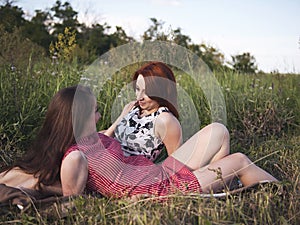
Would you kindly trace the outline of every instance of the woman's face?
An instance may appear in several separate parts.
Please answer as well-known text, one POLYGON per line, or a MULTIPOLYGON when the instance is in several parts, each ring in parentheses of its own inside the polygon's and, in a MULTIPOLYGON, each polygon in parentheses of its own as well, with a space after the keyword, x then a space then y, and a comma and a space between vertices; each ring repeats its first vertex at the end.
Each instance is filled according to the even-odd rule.
POLYGON ((141 109, 147 112, 147 111, 150 112, 159 108, 159 105, 157 101, 153 100, 146 95, 145 90, 145 80, 143 76, 141 75, 140 74, 137 78, 136 83, 136 91, 135 89, 136 94, 136 98, 141 109))

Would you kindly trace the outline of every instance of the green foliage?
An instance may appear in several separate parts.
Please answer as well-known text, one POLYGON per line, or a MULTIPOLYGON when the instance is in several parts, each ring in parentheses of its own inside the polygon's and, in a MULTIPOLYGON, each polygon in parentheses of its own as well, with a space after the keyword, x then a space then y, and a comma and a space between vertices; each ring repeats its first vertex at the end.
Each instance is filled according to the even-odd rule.
POLYGON ((71 32, 69 27, 66 27, 63 33, 59 33, 58 36, 58 40, 53 44, 52 42, 49 48, 50 54, 52 58, 56 56, 59 60, 63 60, 67 62, 71 62, 71 61, 74 56, 74 51, 76 47, 76 35, 75 30, 71 32))
MULTIPOLYGON (((9 164, 15 157, 15 155, 19 155, 25 151, 39 128, 44 117, 47 106, 53 95, 60 89, 64 87, 77 84, 79 81, 79 72, 76 66, 63 64, 52 63, 45 60, 41 60, 40 63, 36 63, 31 69, 22 70, 17 67, 4 66, 0 67, 0 103, 2 107, 0 109, 0 148, 1 154, 0 167, 9 164)), ((28 68, 32 66, 26 60, 23 64, 27 63, 28 68)))
POLYGON ((116 26, 116 31, 111 35, 110 36, 112 41, 111 46, 111 47, 115 47, 128 43, 132 41, 134 41, 135 40, 131 37, 127 36, 127 35, 123 28, 119 26, 116 26))
POLYGON ((155 18, 150 18, 151 22, 153 23, 144 33, 142 37, 143 37, 143 40, 152 41, 158 40, 161 41, 165 41, 169 40, 169 36, 170 34, 165 32, 163 29, 163 25, 164 23, 163 21, 159 21, 155 18))
POLYGON ((299 117, 299 101, 297 97, 300 93, 296 86, 300 84, 300 77, 297 75, 284 75, 280 74, 274 75, 270 74, 260 75, 251 74, 240 77, 238 73, 230 72, 220 72, 216 74, 223 89, 225 98, 228 115, 228 124, 233 134, 233 140, 243 143, 246 147, 250 144, 260 143, 260 140, 267 140, 270 136, 281 137, 288 134, 292 131, 298 133, 300 124, 299 117))
POLYGON ((169 196, 166 202, 154 197, 144 198, 135 200, 125 199, 116 200, 92 196, 74 197, 47 207, 36 204, 36 209, 32 206, 20 213, 17 208, 9 207, 3 207, 3 211, 7 217, 0 215, 0 218, 6 223, 17 221, 21 224, 127 224, 149 224, 153 225, 164 224, 197 224, 201 225, 214 224, 251 224, 255 225, 268 224, 299 224, 299 218, 297 215, 299 208, 299 204, 292 194, 296 193, 296 189, 290 184, 273 184, 275 185, 263 186, 245 193, 231 194, 222 198, 215 198, 211 197, 205 198, 195 195, 182 195, 180 194, 169 196))
POLYGON ((189 47, 191 44, 191 38, 188 36, 181 33, 181 28, 178 28, 172 31, 172 41, 178 45, 182 46, 186 48, 190 48, 189 47))
POLYGON ((94 24, 90 27, 83 26, 83 32, 79 33, 78 36, 78 44, 81 49, 86 52, 88 57, 87 58, 81 57, 83 62, 87 61, 87 63, 91 63, 96 57, 101 55, 110 49, 110 41, 109 37, 106 33, 109 29, 110 27, 105 24, 103 25, 98 24, 94 24))
POLYGON ((23 36, 29 39, 33 42, 39 45, 45 49, 48 49, 49 46, 54 37, 49 34, 50 27, 47 27, 46 24, 50 18, 50 13, 48 12, 44 12, 40 10, 35 11, 36 15, 31 18, 30 22, 26 23, 22 28, 23 36))
POLYGON ((233 56, 232 57, 232 65, 235 71, 243 73, 253 74, 254 73, 257 71, 257 68, 254 56, 253 56, 248 52, 246 53, 241 54, 233 56))
POLYGON ((189 50, 190 49, 204 61, 211 70, 216 70, 222 68, 224 65, 224 56, 219 50, 212 46, 207 45, 203 43, 199 45, 192 44, 189 46, 189 50))
MULTIPOLYGON (((0 6, 0 25, 1 29, 10 34, 17 30, 19 31, 17 38, 28 39, 38 45, 42 46, 47 53, 48 53, 50 43, 56 41, 59 43, 63 42, 60 34, 64 34, 66 28, 73 31, 76 31, 77 35, 77 40, 78 46, 75 48, 77 60, 83 64, 90 63, 97 57, 107 51, 112 47, 126 43, 134 39, 127 36, 125 32, 121 27, 117 27, 116 31, 112 34, 107 34, 110 27, 105 24, 104 25, 94 24, 88 28, 85 24, 79 24, 77 17, 77 13, 68 2, 63 3, 57 0, 53 7, 44 11, 38 10, 35 11, 35 15, 29 20, 25 20, 23 10, 17 6, 13 6, 13 2, 8 2, 2 6, 0 6)), ((17 55, 18 51, 11 53, 17 55)))
POLYGON ((196 44, 192 43, 190 37, 181 33, 181 28, 164 30, 164 21, 159 21, 155 18, 151 18, 152 25, 146 30, 142 36, 143 40, 152 41, 168 41, 173 42, 179 45, 189 49, 202 59, 207 65, 211 70, 219 69, 224 67, 224 56, 219 50, 212 46, 205 44, 206 43, 196 44))
POLYGON ((13 2, 7 1, 3 4, 5 5, 0 6, 0 26, 2 26, 7 32, 11 32, 16 28, 20 27, 24 25, 26 21, 25 20, 23 17, 24 13, 22 9, 16 6, 13 6, 12 3, 13 2))
MULTIPOLYGON (((236 72, 222 67, 214 72, 224 94, 227 113, 227 126, 230 132, 232 152, 239 151, 246 153, 257 164, 270 172, 283 182, 272 187, 262 187, 243 193, 227 196, 221 199, 213 198, 203 198, 197 195, 186 195, 176 194, 169 197, 168 201, 162 202, 153 197, 133 201, 129 199, 108 199, 93 195, 72 198, 64 203, 58 202, 52 205, 32 205, 22 211, 11 205, 0 208, 0 224, 170 224, 299 224, 300 156, 299 142, 300 114, 300 76, 293 74, 246 74, 242 77, 236 72)), ((45 30, 49 31, 49 27, 44 26, 49 17, 46 12, 39 12, 29 22, 35 24, 45 42, 40 42, 30 34, 23 31, 30 28, 23 24, 22 10, 11 5, 6 5, 14 17, 17 23, 10 27, 8 14, 1 14, 6 7, 1 6, 0 15, 5 17, 0 21, 0 90, 0 168, 11 163, 14 158, 24 153, 41 126, 50 98, 62 87, 78 84, 81 72, 75 60, 65 60, 53 61, 43 56, 44 50, 32 42, 38 43, 43 46, 48 40, 45 30)), ((57 39, 58 45, 53 44, 54 50, 60 52, 61 58, 75 57, 82 63, 86 63, 113 47, 133 40, 119 27, 114 34, 107 34, 110 26, 97 24, 90 27, 83 27, 82 32, 75 33, 61 29, 62 37, 57 39)), ((102 115, 102 123, 98 125, 100 130, 108 127, 111 121, 111 110, 113 103, 123 86, 129 83, 131 74, 140 65, 131 65, 120 70, 105 84, 97 97, 102 115)), ((154 26, 145 34, 152 40, 156 38, 166 38, 190 49, 203 59, 207 59, 206 63, 212 67, 222 64, 223 57, 215 48, 205 45, 192 44, 188 36, 182 34, 180 28, 167 34, 163 34, 163 23, 153 19, 154 26)), ((211 113, 207 100, 201 89, 187 74, 174 70, 178 83, 188 94, 194 102, 202 126, 210 123, 211 113)), ((56 2, 58 15, 62 19, 65 10, 71 13, 66 18, 77 19, 70 5, 56 2)))
MULTIPOLYGON (((226 103, 228 118, 228 127, 231 132, 231 147, 233 152, 238 150, 245 153, 260 166, 269 171, 282 181, 277 187, 263 187, 243 193, 228 196, 221 199, 211 198, 203 198, 197 195, 185 195, 177 194, 170 196, 168 201, 162 202, 154 197, 139 199, 135 202, 128 199, 113 200, 91 195, 72 199, 63 204, 59 203, 52 205, 33 205, 21 212, 14 206, 1 207, 0 220, 4 223, 12 223, 16 221, 21 224, 123 224, 272 224, 298 224, 300 176, 299 122, 299 87, 300 77, 296 75, 251 75, 241 76, 233 72, 217 72, 216 76, 223 90, 226 103)), ((0 109, 0 157, 1 167, 11 163, 14 157, 24 152, 30 141, 35 135, 43 119, 49 101, 56 91, 63 87, 73 85, 79 82, 80 71, 76 71, 77 66, 63 63, 56 63, 47 62, 38 64, 26 73, 6 67, 0 69, 0 92, 1 100, 0 104, 5 106, 0 109)), ((129 82, 131 73, 137 65, 133 65, 121 70, 106 83, 98 97, 99 105, 102 109, 102 121, 100 129, 107 127, 111 120, 111 106, 123 85, 129 82)), ((190 77, 179 71, 175 71, 178 82, 188 93, 196 104, 198 113, 203 126, 210 122, 210 109, 203 94, 190 77)))
POLYGON ((20 28, 16 28, 10 33, 5 30, 3 26, 0 26, 0 66, 11 66, 14 70, 14 68, 18 68, 19 70, 32 69, 33 65, 37 60, 41 60, 45 54, 45 52, 43 48, 32 42, 21 35, 22 32, 20 28))
MULTIPOLYGON (((50 42, 56 41, 64 33, 66 28, 76 32, 76 36, 77 46, 74 55, 76 55, 77 62, 83 65, 91 63, 99 56, 103 54, 112 48, 134 41, 134 38, 128 36, 122 27, 117 26, 113 34, 110 30, 111 28, 107 23, 102 24, 96 23, 89 25, 79 23, 78 18, 78 12, 75 11, 69 2, 62 2, 59 0, 50 8, 43 11, 39 10, 35 10, 35 15, 29 20, 24 19, 24 13, 21 8, 12 5, 12 1, 0 7, 0 25, 2 24, 4 30, 10 33, 16 28, 20 28, 20 35, 43 47, 48 52, 50 42)), ((152 23, 142 36, 142 40, 153 41, 157 40, 173 42, 191 50, 205 62, 211 70, 228 69, 224 62, 224 55, 216 48, 205 43, 192 43, 191 38, 187 35, 183 34, 181 28, 172 29, 172 26, 165 29, 164 24, 166 23, 155 18, 150 18, 152 23)), ((245 73, 252 73, 257 70, 254 57, 245 52, 243 55, 232 56, 232 61, 233 68, 237 71, 245 73)))
POLYGON ((55 4, 51 9, 51 13, 52 11, 53 13, 52 19, 58 21, 54 23, 51 28, 54 30, 53 33, 56 36, 60 34, 60 33, 64 33, 65 28, 68 27, 72 29, 77 30, 82 25, 78 22, 77 15, 78 17, 78 12, 74 11, 72 7, 69 2, 62 3, 60 0, 57 0, 55 4))

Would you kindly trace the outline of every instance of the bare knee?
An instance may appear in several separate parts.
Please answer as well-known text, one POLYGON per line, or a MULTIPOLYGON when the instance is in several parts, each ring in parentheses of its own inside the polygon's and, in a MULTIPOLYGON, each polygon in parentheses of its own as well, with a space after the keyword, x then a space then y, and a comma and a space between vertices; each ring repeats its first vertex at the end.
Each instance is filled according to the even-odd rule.
POLYGON ((229 139, 229 132, 225 125, 222 124, 217 122, 215 122, 208 125, 208 126, 211 130, 212 132, 216 132, 220 137, 221 138, 225 139, 229 139))
POLYGON ((239 152, 237 153, 231 154, 231 157, 233 157, 235 162, 240 163, 243 169, 244 166, 245 167, 249 166, 252 162, 251 161, 245 154, 239 152))
POLYGON ((220 151, 224 156, 229 154, 230 150, 230 137, 228 129, 223 124, 215 122, 209 125, 211 129, 211 134, 213 138, 212 138, 215 143, 219 143, 220 145, 220 151))

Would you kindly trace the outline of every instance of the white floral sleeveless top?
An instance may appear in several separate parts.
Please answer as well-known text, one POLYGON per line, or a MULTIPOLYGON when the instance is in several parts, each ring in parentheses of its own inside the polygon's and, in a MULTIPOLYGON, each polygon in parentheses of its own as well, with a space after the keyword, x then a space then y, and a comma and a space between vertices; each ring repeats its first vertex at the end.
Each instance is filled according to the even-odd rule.
POLYGON ((139 109, 140 108, 136 107, 125 116, 117 126, 115 130, 115 138, 120 142, 123 152, 125 156, 139 155, 143 155, 149 159, 154 161, 161 152, 164 147, 164 145, 161 139, 155 136, 154 131, 154 124, 156 119, 160 113, 165 112, 171 112, 165 107, 161 107, 155 112, 143 117, 139 117, 139 109))

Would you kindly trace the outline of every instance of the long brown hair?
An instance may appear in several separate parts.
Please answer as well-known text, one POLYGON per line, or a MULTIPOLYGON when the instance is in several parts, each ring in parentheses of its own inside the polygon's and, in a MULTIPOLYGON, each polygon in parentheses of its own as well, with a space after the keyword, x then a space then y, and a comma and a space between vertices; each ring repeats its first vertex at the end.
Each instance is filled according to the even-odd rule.
POLYGON ((68 87, 61 90, 53 97, 49 105, 44 122, 33 144, 24 155, 24 156, 16 161, 11 168, 15 167, 19 167, 25 172, 33 175, 38 178, 37 186, 41 189, 41 184, 46 185, 50 185, 60 180, 60 170, 62 159, 67 149, 72 145, 76 143, 76 136, 73 134, 80 135, 81 131, 82 133, 84 121, 93 109, 92 93, 89 88, 81 86, 75 86, 71 87, 68 87))
POLYGON ((141 75, 145 78, 145 93, 152 99, 158 102, 159 106, 164 106, 168 108, 173 114, 177 118, 179 118, 179 114, 177 108, 177 95, 176 80, 174 75, 171 69, 165 64, 161 62, 149 62, 136 71, 133 76, 133 86, 136 90, 136 81, 138 76, 141 75))

